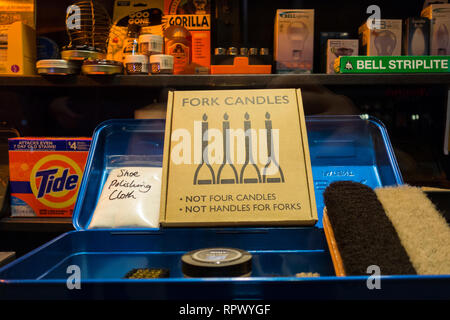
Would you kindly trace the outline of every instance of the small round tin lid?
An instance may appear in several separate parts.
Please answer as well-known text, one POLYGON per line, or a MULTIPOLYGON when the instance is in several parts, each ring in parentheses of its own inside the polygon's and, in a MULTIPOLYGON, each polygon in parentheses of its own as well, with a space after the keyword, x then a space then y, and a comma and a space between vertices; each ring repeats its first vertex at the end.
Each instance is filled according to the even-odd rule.
POLYGON ((83 64, 84 66, 89 65, 100 65, 117 66, 122 66, 122 63, 119 62, 114 60, 98 59, 88 59, 83 62, 83 64))
POLYGON ((208 248, 195 250, 187 253, 182 256, 182 270, 185 275, 189 277, 237 277, 246 275, 250 273, 252 268, 252 256, 249 252, 240 249, 219 247, 220 248, 208 248))
POLYGON ((69 61, 62 59, 44 59, 36 62, 36 68, 73 68, 74 66, 69 61))

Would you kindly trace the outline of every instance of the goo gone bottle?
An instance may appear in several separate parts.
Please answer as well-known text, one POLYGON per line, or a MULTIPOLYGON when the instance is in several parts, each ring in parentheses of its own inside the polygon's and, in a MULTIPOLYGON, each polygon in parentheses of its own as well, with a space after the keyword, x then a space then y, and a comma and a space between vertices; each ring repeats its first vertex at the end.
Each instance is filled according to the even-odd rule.
POLYGON ((123 50, 123 59, 124 59, 126 55, 132 55, 139 54, 138 45, 138 40, 141 28, 139 25, 133 24, 129 24, 128 26, 127 39, 124 45, 123 50))
POLYGON ((187 70, 192 58, 192 38, 191 34, 187 29, 182 26, 173 25, 165 30, 166 43, 165 41, 165 54, 172 55, 174 58, 174 74, 187 73, 187 70))

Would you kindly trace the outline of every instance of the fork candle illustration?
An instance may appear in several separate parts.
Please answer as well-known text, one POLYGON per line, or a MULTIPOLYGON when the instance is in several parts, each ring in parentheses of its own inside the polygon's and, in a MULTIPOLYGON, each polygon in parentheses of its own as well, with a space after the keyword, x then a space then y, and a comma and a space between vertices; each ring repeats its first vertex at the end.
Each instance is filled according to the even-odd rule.
POLYGON ((207 120, 208 118, 206 114, 203 114, 202 129, 202 153, 201 162, 198 166, 195 172, 193 185, 215 184, 215 176, 214 171, 212 167, 209 163, 207 151, 208 145, 208 124, 207 120), (206 167, 208 169, 212 179, 199 179, 198 176, 202 168, 206 167))
POLYGON ((251 123, 249 114, 246 111, 245 116, 244 126, 245 136, 245 162, 242 167, 240 174, 240 183, 261 183, 261 177, 259 169, 253 160, 251 151, 252 149, 252 142, 251 123), (244 174, 248 166, 249 163, 251 163, 257 174, 257 178, 244 178, 244 174))
POLYGON ((266 112, 266 118, 265 123, 267 139, 268 157, 268 161, 263 170, 263 183, 275 183, 284 182, 284 176, 281 168, 276 159, 275 160, 272 132, 272 122, 270 119, 270 113, 266 112), (267 170, 272 163, 276 167, 281 177, 271 178, 268 177, 267 170))
POLYGON ((217 176, 217 183, 222 184, 232 184, 239 183, 238 173, 230 158, 230 148, 229 150, 230 145, 229 134, 230 124, 228 120, 229 116, 226 112, 223 117, 224 118, 223 125, 223 133, 222 131, 223 137, 223 160, 221 165, 219 168, 217 176), (228 166, 232 169, 234 176, 233 178, 221 179, 222 170, 226 167, 224 166, 228 166))

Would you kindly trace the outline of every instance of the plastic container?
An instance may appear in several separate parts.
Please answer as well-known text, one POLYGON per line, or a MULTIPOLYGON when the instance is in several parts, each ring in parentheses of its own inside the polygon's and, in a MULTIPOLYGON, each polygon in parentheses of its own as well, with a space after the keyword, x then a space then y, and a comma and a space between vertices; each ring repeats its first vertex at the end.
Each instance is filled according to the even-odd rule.
MULTIPOLYGON (((162 159, 164 132, 164 120, 115 120, 102 123, 95 132, 73 216, 75 231, 66 233, 0 269, 0 298, 5 299, 68 299, 72 298, 97 299, 289 299, 389 299, 450 298, 450 276, 380 276, 382 290, 369 290, 367 285, 368 276, 336 277, 321 224, 313 227, 227 228, 187 228, 87 230, 104 182, 108 175, 107 167, 111 164, 112 155, 128 155, 134 158, 151 156, 162 159), (252 256, 252 277, 188 278, 183 276, 181 258, 186 252, 209 247, 235 248, 248 251, 252 256), (170 278, 136 280, 123 278, 127 273, 136 268, 162 268, 170 270, 170 278), (80 266, 81 289, 68 290, 67 281, 73 266, 80 266), (295 277, 296 273, 319 273, 320 277, 295 277)), ((364 182, 372 187, 403 183, 384 125, 374 119, 363 120, 358 117, 310 117, 306 119, 318 208, 323 206, 321 193, 329 182, 342 179, 364 182)))
POLYGON ((144 74, 148 74, 149 72, 149 57, 146 55, 141 54, 143 55, 129 55, 125 56, 124 61, 124 65, 126 73, 127 74, 131 75, 144 74))

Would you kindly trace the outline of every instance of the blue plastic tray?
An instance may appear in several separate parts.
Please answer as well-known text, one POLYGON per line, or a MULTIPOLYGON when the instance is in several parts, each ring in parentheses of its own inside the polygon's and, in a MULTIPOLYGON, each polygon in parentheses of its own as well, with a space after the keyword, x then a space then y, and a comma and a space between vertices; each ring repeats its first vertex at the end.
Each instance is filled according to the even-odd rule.
POLYGON ((95 299, 122 298, 175 299, 223 299, 238 298, 291 299, 304 298, 316 299, 345 298, 358 299, 373 298, 377 299, 450 298, 450 276, 381 276, 382 290, 369 290, 367 286, 368 276, 338 278, 334 276, 334 272, 321 224, 323 204, 322 192, 330 182, 341 180, 349 180, 362 182, 372 187, 401 184, 402 179, 384 126, 375 119, 362 120, 358 117, 308 117, 307 122, 308 134, 318 210, 320 222, 314 227, 240 228, 189 228, 86 230, 107 174, 106 166, 109 155, 162 155, 165 122, 150 120, 116 120, 106 122, 99 126, 94 134, 91 148, 73 216, 73 222, 77 231, 66 233, 0 269, 0 299, 72 298, 95 299), (203 278, 189 279, 182 276, 180 258, 186 252, 199 248, 219 246, 236 247, 250 251, 254 255, 252 276, 247 278, 203 278), (170 279, 132 280, 123 278, 130 269, 147 267, 164 267, 170 269, 170 279), (67 272, 70 265, 79 266, 81 271, 81 289, 69 290, 65 283, 70 276, 67 272), (295 274, 301 272, 318 272, 322 276, 318 278, 296 278, 295 274))

